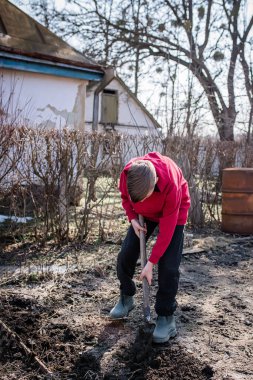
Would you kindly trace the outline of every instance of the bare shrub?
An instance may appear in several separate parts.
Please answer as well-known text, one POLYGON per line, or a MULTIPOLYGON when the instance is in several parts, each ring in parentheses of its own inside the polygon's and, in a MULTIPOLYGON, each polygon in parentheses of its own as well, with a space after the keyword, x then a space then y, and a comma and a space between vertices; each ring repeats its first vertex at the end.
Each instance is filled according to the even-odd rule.
POLYGON ((3 143, 0 157, 5 173, 0 184, 2 190, 4 181, 8 190, 1 199, 1 207, 5 206, 9 213, 19 216, 33 216, 33 223, 25 229, 30 232, 30 238, 42 242, 52 238, 58 244, 70 239, 82 241, 107 240, 118 240, 126 228, 126 222, 118 188, 118 181, 121 171, 128 160, 135 156, 139 156, 155 150, 169 156, 179 164, 189 184, 192 201, 189 223, 195 226, 202 226, 208 224, 219 224, 221 212, 221 172, 228 164, 234 166, 253 166, 253 149, 243 138, 236 142, 219 142, 213 139, 189 138, 174 136, 163 140, 149 136, 129 136, 112 133, 82 133, 76 130, 50 130, 39 128, 16 128, 6 129, 1 138, 3 143))
MULTIPOLYGON (((7 235, 12 235, 14 222, 13 221, 15 216, 21 215, 25 215, 24 204, 23 200, 24 192, 22 186, 16 174, 16 168, 23 154, 24 148, 24 129, 20 127, 20 133, 17 129, 15 123, 11 124, 3 123, 3 115, 1 115, 0 120, 0 213, 8 217, 12 216, 12 222, 11 218, 5 228, 7 235)), ((23 227, 22 224, 19 228, 19 234, 23 235, 23 227)))
POLYGON ((252 158, 253 152, 253 147, 247 143, 246 138, 242 138, 238 141, 234 142, 228 141, 218 141, 212 138, 201 138, 195 137, 190 139, 186 137, 173 136, 163 141, 163 153, 169 156, 177 162, 182 169, 183 173, 189 184, 191 199, 191 207, 189 215, 189 221, 192 225, 201 226, 208 223, 213 224, 219 224, 221 220, 221 200, 222 170, 228 167, 253 167, 253 162, 252 158))
POLYGON ((84 147, 83 143, 80 139, 80 134, 76 131, 64 129, 60 131, 58 130, 50 130, 41 129, 27 129, 25 154, 22 163, 22 170, 19 171, 30 195, 32 202, 33 210, 36 222, 35 227, 36 236, 40 236, 44 240, 51 236, 57 239, 58 242, 68 239, 69 233, 69 209, 71 204, 77 203, 81 197, 82 189, 82 184, 84 152, 84 147))

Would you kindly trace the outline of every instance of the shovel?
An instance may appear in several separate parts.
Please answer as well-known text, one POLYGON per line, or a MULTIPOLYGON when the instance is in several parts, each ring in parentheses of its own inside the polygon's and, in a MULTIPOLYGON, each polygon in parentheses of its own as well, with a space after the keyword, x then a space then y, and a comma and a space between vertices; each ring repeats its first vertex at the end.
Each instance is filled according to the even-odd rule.
MULTIPOLYGON (((149 324, 151 321, 151 316, 149 299, 150 293, 149 285, 147 280, 145 276, 142 281, 143 299, 143 311, 144 319, 145 323, 149 324)), ((147 262, 146 245, 146 240, 144 231, 140 231, 140 250, 141 268, 143 269, 145 266, 147 262)), ((139 215, 139 223, 144 229, 145 225, 143 215, 139 215)))
MULTIPOLYGON (((144 360, 148 353, 151 349, 152 340, 152 336, 155 324, 151 320, 151 316, 149 299, 150 291, 149 285, 147 279, 144 277, 142 281, 143 299, 143 306, 144 324, 140 327, 134 343, 135 359, 138 362, 144 360)), ((144 231, 140 231, 140 250, 141 266, 143 270, 147 262, 146 245, 146 239, 144 231)), ((139 223, 143 228, 145 225, 143 216, 139 214, 139 223)))

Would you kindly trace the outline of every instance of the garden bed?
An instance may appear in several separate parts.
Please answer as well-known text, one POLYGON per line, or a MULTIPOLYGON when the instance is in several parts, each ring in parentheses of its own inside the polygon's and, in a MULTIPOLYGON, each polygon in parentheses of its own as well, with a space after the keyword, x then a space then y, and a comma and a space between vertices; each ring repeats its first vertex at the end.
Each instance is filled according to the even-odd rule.
MULTIPOLYGON (((60 250, 49 248, 39 252, 37 247, 22 250, 22 247, 10 249, 0 254, 1 265, 0 296, 0 319, 3 324, 0 329, 0 378, 4 380, 31 380, 48 378, 36 358, 53 374, 54 379, 152 379, 199 380, 204 379, 225 380, 253 379, 252 355, 253 351, 253 311, 252 290, 253 239, 222 234, 214 231, 193 234, 193 246, 186 251, 182 261, 180 287, 178 297, 179 305, 176 314, 178 329, 178 336, 164 345, 153 345, 142 362, 137 362, 133 349, 133 345, 139 326, 142 322, 141 293, 141 282, 137 285, 136 307, 126 320, 112 321, 108 319, 108 312, 118 298, 118 286, 115 271, 115 260, 120 246, 112 243, 74 247, 70 246, 60 250), (25 352, 22 344, 31 351, 32 355, 25 352)), ((152 289, 152 310, 156 289, 156 272, 152 289)))

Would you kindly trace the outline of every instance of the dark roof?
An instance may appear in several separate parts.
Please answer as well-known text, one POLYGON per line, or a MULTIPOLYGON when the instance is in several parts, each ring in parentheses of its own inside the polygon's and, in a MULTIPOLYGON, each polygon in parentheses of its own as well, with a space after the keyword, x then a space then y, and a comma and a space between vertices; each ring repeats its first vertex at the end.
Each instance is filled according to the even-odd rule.
POLYGON ((57 36, 7 0, 0 0, 0 49, 5 51, 37 58, 46 59, 52 61, 67 63, 77 66, 88 67, 99 69, 103 72, 103 67, 92 60, 87 58, 57 36))

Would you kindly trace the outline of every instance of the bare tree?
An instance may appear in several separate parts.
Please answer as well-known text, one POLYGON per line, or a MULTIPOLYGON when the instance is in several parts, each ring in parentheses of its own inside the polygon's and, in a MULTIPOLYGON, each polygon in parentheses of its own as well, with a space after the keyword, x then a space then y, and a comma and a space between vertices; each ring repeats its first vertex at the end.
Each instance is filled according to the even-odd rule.
MULTIPOLYGON (((247 38, 251 29, 253 25, 253 16, 247 24, 246 17, 242 17, 243 20, 239 20, 239 15, 240 7, 246 6, 245 2, 239 0, 235 0, 231 3, 224 0, 222 0, 222 5, 227 19, 228 25, 228 30, 230 34, 233 45, 232 53, 230 54, 236 55, 239 53, 240 62, 243 70, 245 87, 250 106, 248 127, 247 138, 248 142, 250 140, 251 128, 253 120, 253 74, 250 65, 246 56, 246 50, 250 50, 253 45, 252 40, 247 41, 247 38)), ((229 75, 233 76, 234 66, 230 67, 229 75)))
POLYGON ((57 17, 57 12, 56 10, 54 1, 44 0, 18 0, 16 1, 17 5, 22 6, 28 8, 35 18, 40 22, 47 28, 52 29, 54 29, 55 22, 57 17))
MULTIPOLYGON (((156 0, 151 6, 149 2, 143 1, 141 5, 141 21, 139 29, 131 22, 132 18, 125 15, 119 20, 119 13, 110 21, 101 13, 98 0, 93 0, 96 12, 102 23, 109 24, 113 31, 112 44, 120 41, 127 46, 136 46, 136 35, 138 35, 138 47, 140 51, 148 52, 150 56, 159 57, 176 62, 190 70, 198 80, 206 95, 221 140, 234 140, 234 127, 237 114, 234 83, 237 59, 246 42, 253 23, 253 16, 250 20, 244 32, 241 36, 238 29, 239 14, 242 10, 242 0, 233 0, 226 6, 224 1, 216 3, 212 0, 205 1, 200 7, 197 1, 156 0), (229 26, 225 25, 225 18, 229 19, 229 26), (227 63, 227 71, 224 66, 225 58, 227 63), (226 91, 223 90, 226 81, 226 91), (220 61, 224 64, 219 66, 220 61)), ((130 6, 126 11, 131 12, 130 6)))
MULTIPOLYGON (((251 110, 248 130, 250 135, 253 114, 252 105, 252 78, 249 59, 246 53, 247 47, 250 43, 249 34, 253 24, 253 16, 245 25, 242 18, 243 11, 245 4, 245 0, 205 0, 201 2, 194 0, 156 0, 152 2, 145 0, 127 0, 123 2, 119 0, 93 0, 86 2, 79 0, 71 0, 67 2, 65 8, 57 12, 53 2, 29 0, 22 0, 30 3, 33 10, 44 24, 50 26, 52 30, 68 40, 74 37, 79 41, 84 53, 104 64, 111 64, 124 69, 124 78, 137 95, 140 90, 140 78, 146 74, 152 80, 152 65, 156 66, 156 61, 164 60, 164 68, 172 62, 189 71, 198 81, 206 98, 221 140, 233 140, 235 124, 239 110, 239 105, 236 93, 237 87, 239 56, 245 79, 245 91, 248 97, 251 110)), ((186 93, 187 126, 191 115, 188 101, 195 103, 194 94, 186 93)), ((171 87, 175 86, 175 82, 171 81, 171 87)), ((204 102, 203 95, 200 100, 204 102)))

